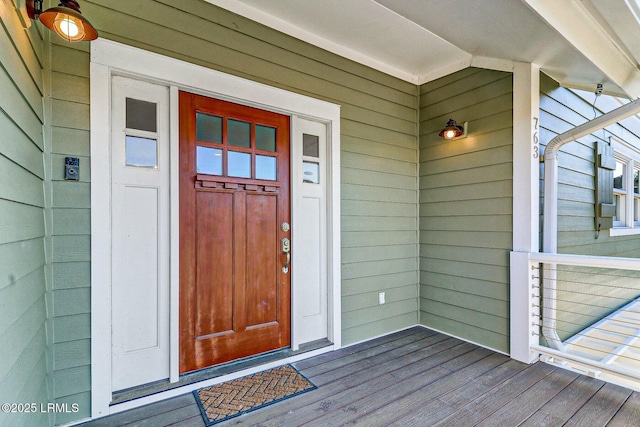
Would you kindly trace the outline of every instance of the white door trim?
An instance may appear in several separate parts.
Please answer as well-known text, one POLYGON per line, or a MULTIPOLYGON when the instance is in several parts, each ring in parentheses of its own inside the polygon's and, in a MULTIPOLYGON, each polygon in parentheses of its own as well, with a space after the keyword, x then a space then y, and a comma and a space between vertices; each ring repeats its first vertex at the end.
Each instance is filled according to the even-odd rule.
MULTIPOLYGON (((328 131, 328 187, 327 210, 329 314, 329 337, 335 349, 341 347, 341 298, 340 189, 340 106, 334 104, 262 84, 104 39, 99 39, 91 43, 91 67, 90 72, 91 104, 90 109, 91 131, 91 226, 92 294, 91 299, 92 419, 118 411, 109 405, 112 396, 111 381, 111 208, 110 143, 111 76, 123 75, 165 85, 170 88, 171 110, 171 195, 178 194, 178 135, 177 90, 183 90, 290 115, 293 123, 299 117, 326 123, 328 131)), ((171 381, 178 380, 178 221, 178 197, 171 197, 171 320, 170 331, 171 353, 170 359, 171 381)))

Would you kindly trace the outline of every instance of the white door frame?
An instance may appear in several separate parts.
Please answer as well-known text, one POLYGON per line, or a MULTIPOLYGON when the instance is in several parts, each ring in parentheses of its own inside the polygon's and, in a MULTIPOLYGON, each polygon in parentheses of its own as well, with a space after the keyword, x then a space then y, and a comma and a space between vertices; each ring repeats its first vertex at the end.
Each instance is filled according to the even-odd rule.
MULTIPOLYGON (((91 43, 91 62, 90 77, 91 99, 90 113, 91 127, 91 231, 92 235, 91 254, 91 299, 92 419, 169 397, 161 393, 152 397, 109 407, 112 398, 111 379, 111 180, 110 172, 111 168, 111 79, 113 75, 122 75, 167 86, 170 90, 171 195, 178 195, 178 91, 182 90, 289 115, 294 127, 297 117, 326 123, 328 144, 327 165, 328 186, 327 205, 329 332, 329 340, 334 344, 323 351, 341 348, 341 291, 340 198, 340 106, 334 104, 262 84, 104 39, 99 39, 91 43)), ((178 270, 179 250, 178 197, 171 197, 171 274, 170 369, 172 382, 178 381, 178 270)), ((172 390, 171 395, 189 392, 185 387, 172 390)), ((194 389, 204 384, 190 386, 194 389)))

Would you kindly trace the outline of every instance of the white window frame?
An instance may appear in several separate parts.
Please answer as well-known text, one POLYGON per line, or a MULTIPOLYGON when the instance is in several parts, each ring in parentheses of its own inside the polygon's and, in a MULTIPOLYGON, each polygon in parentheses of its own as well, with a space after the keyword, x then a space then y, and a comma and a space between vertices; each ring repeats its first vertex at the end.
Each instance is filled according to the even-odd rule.
POLYGON ((623 179, 623 190, 618 189, 614 189, 614 195, 618 195, 624 198, 624 205, 621 217, 618 221, 614 221, 613 227, 609 232, 610 236, 624 236, 640 234, 640 222, 636 220, 640 215, 636 210, 640 208, 640 194, 634 192, 634 171, 640 169, 640 150, 617 138, 611 137, 610 142, 614 150, 615 160, 624 164, 625 168, 623 179))

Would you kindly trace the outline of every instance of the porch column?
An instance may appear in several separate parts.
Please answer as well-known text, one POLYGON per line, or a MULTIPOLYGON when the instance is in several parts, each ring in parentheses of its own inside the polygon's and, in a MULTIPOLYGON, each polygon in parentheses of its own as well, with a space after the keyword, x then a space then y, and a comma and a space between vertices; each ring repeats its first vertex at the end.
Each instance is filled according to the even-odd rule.
POLYGON ((510 267, 510 354, 512 358, 530 364, 536 357, 530 350, 531 344, 538 344, 538 336, 534 334, 532 311, 533 291, 537 292, 538 288, 532 288, 532 273, 526 254, 539 251, 539 160, 540 156, 539 133, 539 67, 529 63, 514 62, 513 75, 513 225, 513 250, 510 267))

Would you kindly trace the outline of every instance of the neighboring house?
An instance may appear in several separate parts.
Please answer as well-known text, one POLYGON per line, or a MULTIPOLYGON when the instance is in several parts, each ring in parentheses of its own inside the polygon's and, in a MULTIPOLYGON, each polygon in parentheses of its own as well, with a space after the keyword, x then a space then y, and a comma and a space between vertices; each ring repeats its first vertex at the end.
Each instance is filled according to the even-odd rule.
MULTIPOLYGON (((108 414, 113 392, 168 378, 176 382, 180 373, 287 345, 315 354, 420 324, 507 354, 510 350, 510 251, 538 251, 538 154, 552 137, 614 108, 616 98, 603 94, 594 108, 590 93, 562 87, 546 70, 515 57, 463 61, 420 82, 409 81, 346 58, 201 0, 180 1, 81 1, 82 10, 101 33, 97 42, 69 44, 36 23, 25 31, 19 15, 23 0, 0 0, 0 234, 0 403, 53 402, 69 410, 0 416, 0 425, 53 425, 108 414), (265 309, 244 313, 255 325, 270 325, 291 316, 284 329, 272 331, 266 347, 251 347, 261 334, 237 338, 249 347, 208 360, 209 349, 227 345, 228 318, 202 318, 208 313, 234 309, 201 302, 224 300, 231 290, 202 291, 206 278, 246 274, 256 281, 277 277, 278 290, 247 292, 246 299, 265 309), (437 136, 449 118, 468 123, 468 137, 450 141, 437 136), (79 180, 65 180, 65 158, 79 158, 79 180), (286 262, 282 238, 291 238, 291 270, 279 276, 286 262), (238 249, 229 230, 241 230, 249 251, 238 249), (259 139, 242 143, 244 125, 259 139), (291 174, 291 192, 279 178, 291 174), (531 140, 532 133, 539 132, 540 148, 531 140), (256 260, 246 254, 268 254, 256 260)), ((594 142, 609 138, 598 134, 563 147, 560 164, 559 252, 635 257, 640 249, 640 235, 594 237, 594 142)), ((633 117, 609 128, 615 140, 640 149, 640 123, 633 117)), ((612 83, 621 98, 640 85, 640 70, 612 83)), ((621 148, 617 159, 633 171, 640 160, 621 148)), ((631 214, 617 214, 615 226, 640 229, 631 214)), ((616 188, 616 194, 635 206, 640 195, 616 188)), ((573 69, 567 61, 565 72, 570 83, 573 69)))

